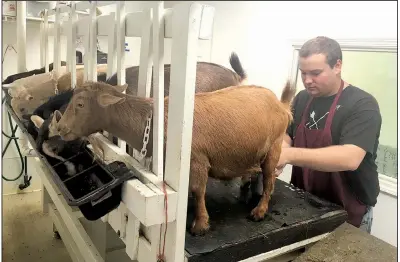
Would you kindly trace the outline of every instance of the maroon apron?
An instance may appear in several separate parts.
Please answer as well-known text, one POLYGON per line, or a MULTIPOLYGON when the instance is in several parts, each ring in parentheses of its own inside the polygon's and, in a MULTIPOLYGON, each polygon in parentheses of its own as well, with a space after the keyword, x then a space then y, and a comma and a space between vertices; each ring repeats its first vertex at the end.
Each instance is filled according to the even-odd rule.
MULTIPOLYGON (((359 228, 363 217, 367 210, 367 207, 356 198, 354 194, 350 191, 344 179, 344 175, 350 175, 343 172, 326 172, 316 171, 308 168, 304 168, 293 166, 292 173, 291 183, 295 186, 324 199, 342 206, 348 212, 348 220, 347 222, 359 228)), ((344 85, 344 81, 342 80, 340 88, 330 108, 324 129, 321 130, 309 129, 305 126, 310 105, 313 99, 312 96, 309 100, 303 113, 301 122, 297 128, 294 139, 294 147, 307 148, 318 148, 327 147, 333 145, 332 141, 331 130, 332 121, 336 110, 337 103, 343 90, 344 85)))

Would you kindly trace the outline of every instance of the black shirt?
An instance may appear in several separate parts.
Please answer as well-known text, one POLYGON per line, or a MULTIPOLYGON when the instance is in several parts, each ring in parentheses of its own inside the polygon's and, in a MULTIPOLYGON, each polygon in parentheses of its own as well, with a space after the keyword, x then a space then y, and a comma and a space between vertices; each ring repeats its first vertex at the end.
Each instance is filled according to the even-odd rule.
MULTIPOLYGON (((379 142, 379 138, 382 119, 377 101, 372 95, 357 87, 350 85, 343 90, 343 91, 338 101, 331 128, 332 141, 334 145, 353 144, 365 150, 366 154, 359 167, 354 171, 346 171, 345 177, 350 191, 354 193, 360 202, 373 207, 376 204, 378 195, 380 190, 378 177, 377 166, 375 162, 377 149, 379 142)), ((307 114, 306 123, 306 127, 310 129, 323 129, 331 106, 336 95, 326 97, 319 97, 314 99, 309 108, 309 112, 304 112, 307 114)), ((310 97, 306 90, 302 90, 295 97, 292 104, 292 108, 294 120, 287 131, 292 140, 296 131, 296 127, 300 124, 303 112, 310 97)))

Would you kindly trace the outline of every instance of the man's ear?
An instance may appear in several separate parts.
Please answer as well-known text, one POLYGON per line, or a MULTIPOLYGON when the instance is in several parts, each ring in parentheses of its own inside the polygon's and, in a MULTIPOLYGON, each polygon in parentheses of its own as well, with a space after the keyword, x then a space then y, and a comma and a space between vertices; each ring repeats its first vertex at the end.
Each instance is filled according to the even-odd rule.
POLYGON ((335 65, 333 69, 335 73, 336 74, 337 74, 341 73, 342 67, 342 61, 339 59, 338 59, 336 64, 335 65))
POLYGON ((125 101, 125 97, 119 97, 109 94, 105 93, 98 96, 98 102, 101 107, 106 107, 115 104, 125 101))

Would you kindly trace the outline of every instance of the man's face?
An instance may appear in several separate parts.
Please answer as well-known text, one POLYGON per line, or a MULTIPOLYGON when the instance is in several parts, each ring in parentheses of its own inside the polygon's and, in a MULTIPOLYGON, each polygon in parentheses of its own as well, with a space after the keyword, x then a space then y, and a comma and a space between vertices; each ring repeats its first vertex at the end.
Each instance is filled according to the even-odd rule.
POLYGON ((299 67, 301 74, 302 79, 304 86, 309 94, 314 97, 327 96, 334 94, 335 86, 337 82, 337 78, 341 71, 341 63, 340 59, 332 69, 327 63, 326 56, 323 54, 314 54, 308 57, 300 57, 299 62, 299 67))

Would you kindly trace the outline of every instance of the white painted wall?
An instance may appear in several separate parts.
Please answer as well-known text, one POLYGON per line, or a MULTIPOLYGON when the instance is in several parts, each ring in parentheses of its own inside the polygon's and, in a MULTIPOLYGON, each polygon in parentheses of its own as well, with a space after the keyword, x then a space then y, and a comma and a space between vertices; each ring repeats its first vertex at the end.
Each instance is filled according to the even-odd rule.
MULTIPOLYGON (((211 61, 230 67, 228 59, 232 51, 237 52, 249 76, 251 83, 268 87, 279 95, 289 73, 292 56, 291 39, 302 38, 311 38, 321 34, 334 38, 397 38, 397 9, 396 2, 358 2, 354 1, 336 2, 253 2, 233 1, 229 2, 213 1, 198 1, 215 7, 216 11, 213 46, 211 56, 211 61)), ((372 230, 372 234, 397 247, 397 198, 381 192, 378 198, 378 203, 374 210, 374 222, 372 230)), ((28 70, 39 67, 39 25, 31 22, 27 27, 27 62, 28 70)), ((131 51, 126 54, 126 66, 138 64, 140 40, 129 38, 127 42, 131 51)), ((3 24, 3 49, 9 43, 15 43, 15 25, 3 24)), ((5 59, 5 66, 3 70, 3 77, 16 72, 16 55, 9 55, 5 59)), ((138 11, 149 2, 137 1, 135 2, 126 2, 126 11, 138 11)), ((210 60, 209 43, 201 43, 201 48, 199 60, 210 60)), ((279 179, 289 181, 291 168, 287 167, 279 179)), ((101 50, 106 51, 107 46, 103 39, 99 39, 101 50)), ((19 168, 14 160, 6 160, 10 167, 19 168)), ((164 2, 167 8, 174 6, 178 1, 164 2)), ((170 62, 170 51, 166 51, 166 62, 170 62)), ((104 13, 112 12, 111 9, 101 8, 104 13)), ((3 182, 3 189, 13 187, 3 182)), ((165 48, 169 48, 171 43, 168 41, 165 48)), ((61 58, 66 58, 64 53, 61 58)))

